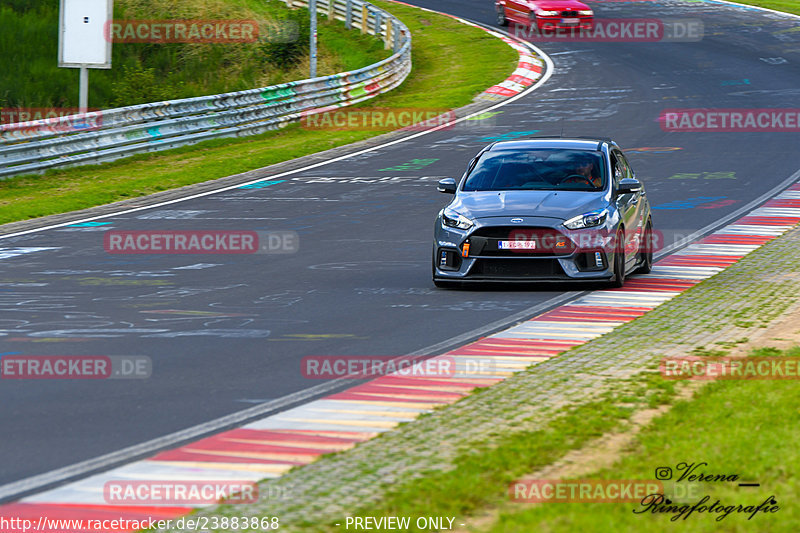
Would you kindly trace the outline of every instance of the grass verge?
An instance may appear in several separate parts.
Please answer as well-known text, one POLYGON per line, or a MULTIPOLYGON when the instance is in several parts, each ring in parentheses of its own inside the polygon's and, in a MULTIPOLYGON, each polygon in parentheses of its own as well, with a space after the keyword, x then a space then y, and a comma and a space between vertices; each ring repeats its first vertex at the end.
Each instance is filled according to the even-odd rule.
POLYGON ((737 3, 751 5, 789 13, 797 14, 800 15, 800 4, 795 0, 731 0, 737 3))
MULTIPOLYGON (((623 392, 605 395, 603 401, 586 403, 552 419, 539 431, 523 431, 504 436, 493 445, 462 451, 448 471, 431 473, 395 486, 380 502, 354 510, 352 517, 412 517, 410 531, 424 531, 413 526, 416 517, 456 517, 456 522, 466 515, 492 516, 466 530, 496 533, 515 532, 602 531, 628 532, 677 530, 695 533, 718 531, 796 531, 800 520, 800 510, 791 503, 800 489, 800 453, 794 444, 800 436, 799 389, 794 381, 732 380, 707 383, 689 401, 676 398, 677 383, 648 372, 623 392), (723 482, 693 481, 665 482, 666 492, 673 496, 672 506, 621 502, 604 503, 556 502, 531 505, 509 502, 509 483, 552 463, 606 433, 620 429, 635 411, 667 404, 672 408, 638 433, 626 452, 612 467, 598 470, 589 475, 568 476, 563 479, 654 480, 657 467, 670 467, 676 481, 682 463, 699 465, 695 473, 736 475, 739 479, 723 482), (738 512, 736 506, 755 507, 771 497, 778 501, 775 513, 738 512), (708 495, 707 507, 719 500, 719 511, 689 513, 689 509, 708 495), (759 482, 761 487, 739 487, 741 482, 759 482)), ((749 354, 758 357, 800 357, 800 347, 783 352, 764 347, 749 354)), ((344 531, 343 520, 337 520, 338 524, 299 524, 303 530, 325 532, 344 531)))
MULTIPOLYGON (((142 155, 102 165, 50 171, 42 175, 19 176, 0 181, 0 223, 23 220, 95 206, 218 178, 266 166, 368 138, 389 131, 308 131, 296 124, 281 130, 247 138, 215 140, 155 154, 142 155)), ((508 76, 516 65, 517 54, 503 42, 481 30, 464 25, 446 17, 391 3, 375 2, 400 18, 409 28, 413 37, 413 71, 401 87, 370 101, 369 106, 409 108, 456 108, 470 103, 478 93, 508 76)))
MULTIPOLYGON (((657 467, 670 467, 676 477, 679 463, 705 463, 696 472, 739 476, 737 481, 718 482, 680 481, 687 497, 675 499, 672 512, 657 511, 661 506, 646 507, 632 503, 570 503, 538 504, 523 511, 506 510, 493 526, 480 531, 504 532, 612 530, 616 532, 677 531, 696 533, 718 531, 750 531, 795 532, 800 522, 800 510, 793 502, 800 489, 800 453, 795 444, 800 437, 800 413, 797 408, 800 391, 795 381, 741 381, 725 380, 705 385, 691 401, 679 401, 667 414, 657 419, 637 437, 635 450, 610 468, 586 477, 605 479, 653 479, 657 467), (757 506, 773 496, 779 508, 774 514, 739 512, 729 506, 757 506), (689 513, 688 509, 706 496, 708 507, 718 499, 726 511, 689 513), (739 487, 740 482, 757 482, 760 487, 739 487)), ((754 351, 750 355, 766 357, 800 356, 800 347, 783 352, 768 348, 754 351)))
MULTIPOLYGON (((675 382, 662 380, 657 374, 648 373, 620 384, 615 391, 603 394, 602 399, 576 406, 554 416, 539 429, 518 431, 501 435, 495 440, 460 451, 447 470, 434 472, 393 485, 392 489, 379 502, 352 510, 352 517, 386 517, 391 516, 412 517, 410 531, 424 531, 425 529, 413 527, 415 518, 420 516, 455 517, 455 523, 461 522, 465 516, 472 516, 488 509, 502 508, 508 503, 508 487, 514 480, 555 462, 571 451, 581 449, 594 439, 625 428, 631 415, 639 410, 655 408, 670 403, 678 393, 675 382)), ((296 523, 291 525, 303 531, 328 532, 343 531, 342 520, 320 525, 310 520, 305 523, 296 523)), ((524 531, 549 531, 546 529, 524 529, 524 531)))

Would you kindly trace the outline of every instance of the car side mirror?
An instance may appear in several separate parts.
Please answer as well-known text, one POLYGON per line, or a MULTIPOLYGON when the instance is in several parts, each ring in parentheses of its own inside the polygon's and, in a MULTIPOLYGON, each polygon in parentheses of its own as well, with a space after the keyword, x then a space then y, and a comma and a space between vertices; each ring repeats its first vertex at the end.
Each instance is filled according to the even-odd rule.
POLYGON ((641 182, 637 179, 633 178, 626 178, 619 181, 619 185, 617 189, 617 194, 620 195, 642 192, 642 186, 641 182))
POLYGON ((437 190, 440 192, 450 194, 455 194, 457 187, 456 182, 454 178, 444 178, 438 181, 437 190))

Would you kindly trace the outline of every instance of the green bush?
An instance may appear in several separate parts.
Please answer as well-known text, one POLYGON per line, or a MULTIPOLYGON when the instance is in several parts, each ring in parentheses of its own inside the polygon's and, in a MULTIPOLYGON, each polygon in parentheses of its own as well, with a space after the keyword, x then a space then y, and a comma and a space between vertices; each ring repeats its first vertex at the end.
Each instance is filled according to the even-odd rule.
POLYGON ((308 53, 310 45, 310 21, 307 10, 294 10, 276 17, 275 25, 271 25, 261 44, 261 49, 268 61, 279 68, 286 68, 294 64, 308 53))

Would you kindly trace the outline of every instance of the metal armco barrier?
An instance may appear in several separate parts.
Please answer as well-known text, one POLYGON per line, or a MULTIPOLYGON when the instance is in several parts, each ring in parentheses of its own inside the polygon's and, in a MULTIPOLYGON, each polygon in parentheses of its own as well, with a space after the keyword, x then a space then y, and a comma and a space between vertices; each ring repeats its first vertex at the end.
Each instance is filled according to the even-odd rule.
MULTIPOLYGON (((14 175, 37 172, 56 167, 109 161, 134 154, 168 149, 215 138, 251 135, 278 128, 305 115, 318 113, 358 103, 395 88, 403 82, 411 70, 411 37, 408 28, 386 11, 361 0, 317 0, 318 16, 328 16, 343 21, 349 29, 357 29, 382 38, 394 55, 382 61, 357 70, 262 88, 222 94, 152 103, 23 123, 0 125, 0 179, 14 175)), ((308 7, 308 0, 286 0, 289 7, 308 7)))

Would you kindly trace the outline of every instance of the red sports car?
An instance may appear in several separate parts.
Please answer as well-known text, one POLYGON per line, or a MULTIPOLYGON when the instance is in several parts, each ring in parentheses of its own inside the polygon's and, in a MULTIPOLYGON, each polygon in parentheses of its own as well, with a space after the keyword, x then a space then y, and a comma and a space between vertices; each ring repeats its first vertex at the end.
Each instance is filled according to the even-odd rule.
POLYGON ((539 30, 548 30, 565 28, 586 29, 591 29, 593 21, 593 12, 589 6, 577 0, 495 0, 498 24, 504 26, 511 22, 521 24, 526 26, 535 24, 539 30))

